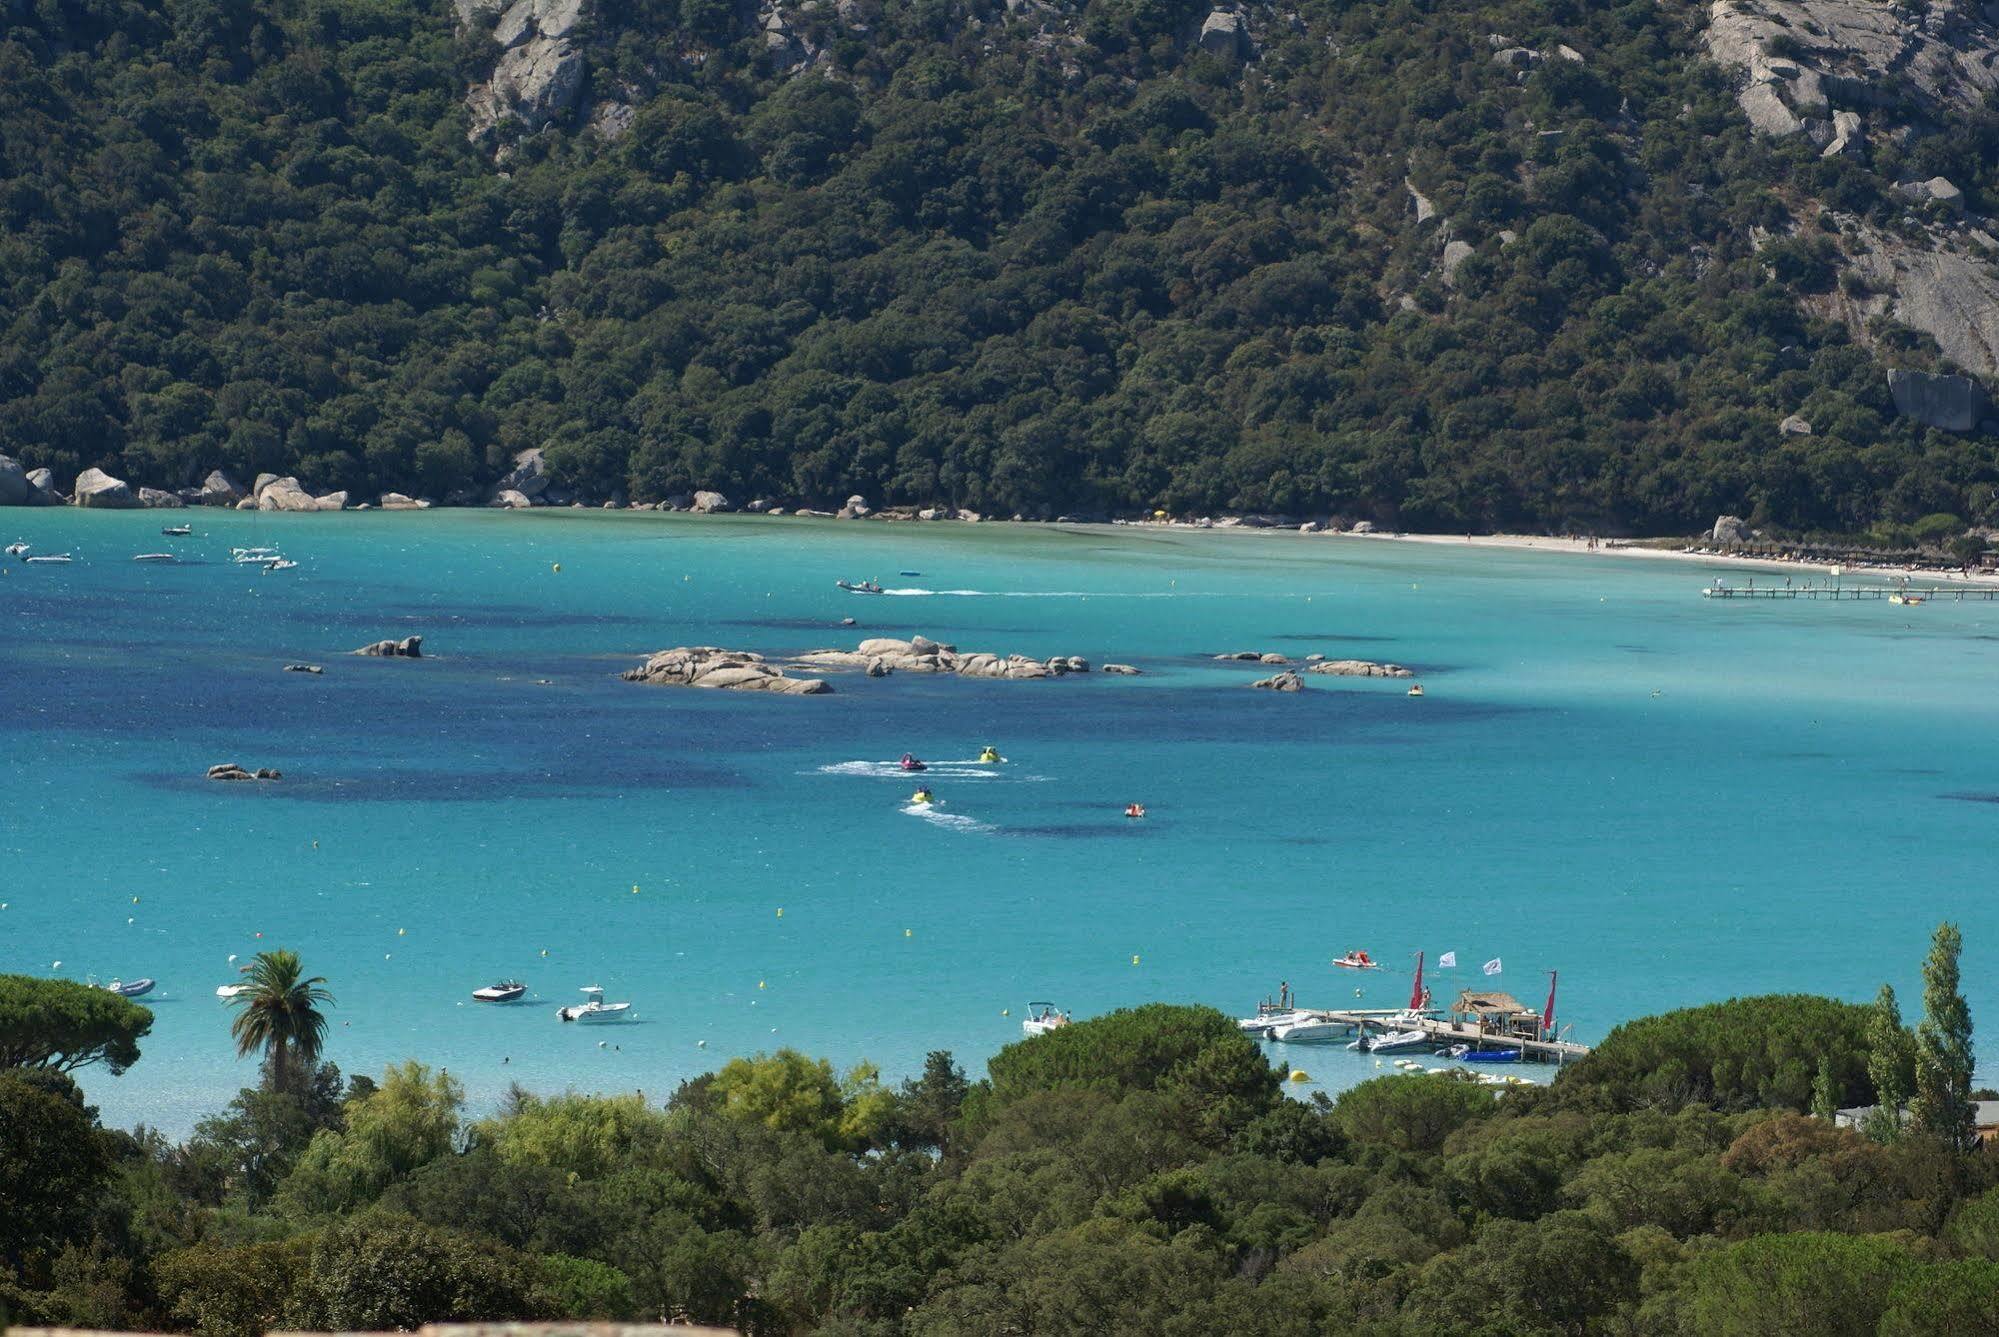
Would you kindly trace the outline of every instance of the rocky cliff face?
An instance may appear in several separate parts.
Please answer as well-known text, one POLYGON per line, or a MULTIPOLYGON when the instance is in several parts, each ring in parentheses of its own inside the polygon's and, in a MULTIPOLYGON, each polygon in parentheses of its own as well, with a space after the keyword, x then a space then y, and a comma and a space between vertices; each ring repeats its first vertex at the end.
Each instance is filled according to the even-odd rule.
MULTIPOLYGON (((1981 8, 1963 0, 1930 0, 1928 4, 1890 5, 1871 0, 1713 0, 1706 37, 1708 55, 1741 79, 1737 100, 1756 131, 1777 138, 1804 137, 1823 156, 1863 156, 1885 143, 1905 144, 1952 117, 1979 107, 1999 88, 1999 5, 1981 8)), ((1983 220, 1968 216, 1959 186, 1941 177, 1894 183, 1911 210, 1894 233, 1847 215, 1835 215, 1848 282, 1839 291, 1805 302, 1818 313, 1844 320, 1858 340, 1871 343, 1878 316, 1930 335, 1946 358, 1979 376, 1999 376, 1999 270, 1982 257, 1999 251, 1983 220)))
POLYGON ((501 49, 488 80, 473 85, 466 98, 471 117, 471 136, 476 142, 490 140, 498 129, 512 121, 530 134, 566 118, 575 108, 583 89, 587 63, 578 41, 585 16, 585 0, 454 0, 460 26, 473 30, 493 20, 492 37, 501 49))

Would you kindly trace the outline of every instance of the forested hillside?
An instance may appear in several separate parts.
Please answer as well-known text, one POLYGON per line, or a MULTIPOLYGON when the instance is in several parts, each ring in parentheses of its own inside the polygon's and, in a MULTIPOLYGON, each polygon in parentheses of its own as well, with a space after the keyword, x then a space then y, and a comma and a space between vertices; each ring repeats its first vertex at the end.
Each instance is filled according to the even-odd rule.
POLYGON ((536 18, 447 0, 0 0, 0 451, 67 477, 92 464, 162 488, 196 483, 210 468, 296 473, 309 488, 482 498, 520 450, 541 445, 560 484, 584 499, 650 499, 703 487, 818 506, 846 497, 997 512, 1263 510, 1457 529, 1527 526, 1682 533, 1727 510, 1776 527, 1854 532, 1937 514, 1993 521, 1999 437, 1935 430, 1895 411, 1886 368, 1948 369, 1933 342, 1877 316, 1866 329, 1836 318, 1842 226, 1915 234, 1898 182, 1911 162, 1952 176, 1975 215, 1995 171, 1990 118, 1967 113, 1869 159, 1751 135, 1731 76, 1704 56, 1705 9, 1680 3, 1304 2, 1215 12, 1186 0, 856 0, 754 11, 711 0, 570 3, 532 115, 505 115, 501 49, 536 18))

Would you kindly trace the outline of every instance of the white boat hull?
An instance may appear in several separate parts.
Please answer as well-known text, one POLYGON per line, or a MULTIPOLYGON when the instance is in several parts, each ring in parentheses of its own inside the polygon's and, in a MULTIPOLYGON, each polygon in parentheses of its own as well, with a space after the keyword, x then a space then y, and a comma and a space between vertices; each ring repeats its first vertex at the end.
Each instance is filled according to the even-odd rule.
POLYGON ((1272 1038, 1283 1043, 1326 1043, 1346 1038, 1350 1031, 1348 1024, 1319 1020, 1305 1020, 1288 1023, 1277 1027, 1271 1031, 1272 1038))
POLYGON ((562 1021, 601 1022, 623 1019, 629 1011, 631 1004, 627 1002, 605 1004, 583 1004, 559 1009, 558 1015, 562 1021))
POLYGON ((1365 1045, 1367 1051, 1376 1053, 1391 1052, 1421 1047, 1430 1043, 1430 1038, 1426 1032, 1419 1030, 1389 1032, 1372 1038, 1365 1045))

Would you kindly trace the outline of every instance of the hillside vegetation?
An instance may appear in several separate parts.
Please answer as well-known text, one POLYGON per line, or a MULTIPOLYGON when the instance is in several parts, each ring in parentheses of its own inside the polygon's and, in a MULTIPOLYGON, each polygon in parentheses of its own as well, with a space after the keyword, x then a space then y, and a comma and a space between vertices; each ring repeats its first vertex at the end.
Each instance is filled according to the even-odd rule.
MULTIPOLYGON (((719 0, 642 0, 581 11, 582 91, 546 130, 506 121, 476 138, 465 98, 500 58, 488 5, 437 0, 81 0, 0 8, 0 451, 67 477, 92 464, 164 488, 195 483, 212 467, 297 474, 309 488, 481 498, 522 449, 542 446, 560 486, 584 499, 654 499, 703 487, 818 506, 846 497, 997 512, 1213 510, 1330 514, 1448 530, 1525 526, 1682 533, 1730 510, 1772 527, 1853 532, 1937 516, 1994 520, 1995 438, 1930 430, 1894 412, 1885 367, 1938 368, 1930 341, 1877 319, 1862 347, 1846 324, 1808 316, 1840 282, 1837 222, 1818 201, 1892 232, 1909 206, 1869 162, 1752 136, 1728 75, 1701 56, 1703 10, 1679 3, 1333 3, 1246 7, 1237 46, 1197 40, 1208 6, 1184 1, 894 0, 789 11, 787 35, 719 0)), ((1969 115, 1923 142, 1921 166, 1949 170, 1975 208, 1993 169, 1986 121, 1969 115)))

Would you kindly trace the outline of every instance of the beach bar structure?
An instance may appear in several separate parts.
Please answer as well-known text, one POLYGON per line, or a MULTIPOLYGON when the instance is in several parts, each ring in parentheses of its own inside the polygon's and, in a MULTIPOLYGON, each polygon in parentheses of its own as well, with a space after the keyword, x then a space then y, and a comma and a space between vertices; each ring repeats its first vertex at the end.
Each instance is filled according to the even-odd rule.
POLYGON ((1543 1040, 1541 1011, 1525 1006, 1510 994, 1497 991, 1468 989, 1461 992, 1449 1011, 1449 1020, 1453 1025, 1475 1028, 1480 1037, 1492 1040, 1503 1040, 1510 1044, 1521 1042, 1538 1042, 1543 1040))

